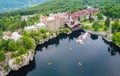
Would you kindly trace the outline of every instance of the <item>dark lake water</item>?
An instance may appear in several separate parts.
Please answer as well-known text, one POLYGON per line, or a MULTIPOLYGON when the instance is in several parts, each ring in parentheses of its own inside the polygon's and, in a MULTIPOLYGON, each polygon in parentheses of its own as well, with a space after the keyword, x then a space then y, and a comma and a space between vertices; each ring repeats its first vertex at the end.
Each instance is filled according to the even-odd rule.
POLYGON ((36 48, 36 52, 34 60, 27 66, 26 66, 15 72, 16 71, 11 71, 9 75, 7 76, 120 76, 120 48, 119 48, 113 44, 104 40, 99 36, 94 35, 90 35, 92 36, 84 42, 84 45, 77 43, 75 41, 78 36, 82 34, 82 32, 80 31, 76 31, 69 35, 61 35, 54 39, 50 40, 44 44, 42 45, 38 45, 36 48), (48 66, 49 61, 50 62, 53 64, 50 66, 48 66), (79 66, 78 63, 81 62, 82 66, 79 66))

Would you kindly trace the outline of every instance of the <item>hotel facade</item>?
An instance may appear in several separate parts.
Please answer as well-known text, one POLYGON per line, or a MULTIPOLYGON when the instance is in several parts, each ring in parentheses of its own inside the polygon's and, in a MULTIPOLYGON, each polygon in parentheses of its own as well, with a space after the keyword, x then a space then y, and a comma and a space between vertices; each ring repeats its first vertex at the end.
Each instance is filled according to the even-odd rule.
POLYGON ((97 9, 91 9, 93 10, 89 9, 84 9, 86 10, 82 10, 72 13, 67 12, 54 14, 49 14, 49 16, 42 16, 41 14, 40 19, 41 23, 44 23, 45 24, 47 29, 51 31, 55 31, 59 28, 65 25, 66 23, 68 26, 69 27, 72 29, 71 27, 75 27, 75 28, 80 26, 81 28, 81 23, 80 25, 79 21, 87 19, 94 19, 92 15, 94 13, 96 13, 100 11, 97 9))
POLYGON ((40 16, 40 21, 45 24, 47 29, 51 31, 55 31, 59 28, 63 26, 68 19, 68 14, 66 12, 64 13, 51 14, 48 16, 40 16))

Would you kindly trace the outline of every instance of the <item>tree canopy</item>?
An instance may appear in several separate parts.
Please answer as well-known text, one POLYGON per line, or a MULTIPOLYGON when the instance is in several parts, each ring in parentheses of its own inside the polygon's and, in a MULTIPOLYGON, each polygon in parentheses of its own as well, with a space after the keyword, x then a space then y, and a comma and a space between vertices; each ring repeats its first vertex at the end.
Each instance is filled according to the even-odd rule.
POLYGON ((109 15, 105 21, 105 24, 103 24, 107 27, 111 26, 110 25, 110 18, 109 15))
POLYGON ((117 34, 113 34, 112 39, 114 43, 120 46, 120 32, 115 33, 117 34))
POLYGON ((120 24, 118 18, 112 25, 112 33, 120 32, 120 24))

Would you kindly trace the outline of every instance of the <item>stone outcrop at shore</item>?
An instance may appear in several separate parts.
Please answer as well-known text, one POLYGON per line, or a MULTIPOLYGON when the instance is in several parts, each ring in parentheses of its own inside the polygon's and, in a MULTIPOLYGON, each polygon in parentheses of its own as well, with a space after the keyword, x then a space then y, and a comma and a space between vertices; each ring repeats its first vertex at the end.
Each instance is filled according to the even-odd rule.
MULTIPOLYGON (((4 70, 4 67, 0 67, 0 76, 5 76, 8 75, 11 70, 15 70, 16 71, 19 70, 21 68, 27 65, 29 65, 30 61, 32 61, 34 57, 34 53, 35 52, 34 49, 29 50, 27 53, 24 54, 14 58, 12 58, 10 57, 10 53, 6 54, 6 56, 7 57, 5 61, 6 61, 6 66, 8 66, 8 71, 6 71, 4 70)), ((39 41, 39 44, 42 44, 50 39, 57 37, 57 34, 55 33, 53 35, 49 36, 49 38, 46 39, 43 39, 43 40, 39 41)), ((67 32, 66 34, 70 34, 73 31, 67 32)), ((36 43, 34 42, 34 46, 36 46, 36 43)), ((59 35, 60 33, 58 34, 59 35)), ((34 41, 34 40, 33 40, 34 41)))
POLYGON ((13 59, 9 60, 9 65, 12 70, 18 70, 18 69, 23 67, 24 66, 28 65, 30 61, 32 61, 34 57, 34 53, 31 51, 29 51, 29 52, 23 55, 22 55, 19 57, 13 59), (20 62, 16 62, 16 60, 17 58, 20 59, 20 62))
POLYGON ((9 59, 7 63, 9 64, 7 64, 8 66, 8 70, 6 71, 5 72, 4 68, 0 67, 0 76, 4 76, 8 75, 8 74, 11 70, 15 70, 16 71, 23 67, 24 66, 28 65, 30 61, 32 61, 34 57, 34 50, 29 50, 31 51, 27 51, 29 52, 18 57, 11 59, 9 59), (17 58, 21 60, 20 61, 18 64, 16 61, 17 58))

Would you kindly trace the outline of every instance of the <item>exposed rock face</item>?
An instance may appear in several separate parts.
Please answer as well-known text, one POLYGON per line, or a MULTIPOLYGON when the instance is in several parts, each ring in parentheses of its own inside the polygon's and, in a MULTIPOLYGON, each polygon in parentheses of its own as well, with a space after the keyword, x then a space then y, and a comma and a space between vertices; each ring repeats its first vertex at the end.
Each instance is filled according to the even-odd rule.
POLYGON ((3 72, 1 70, 0 72, 0 76, 5 76, 3 72))
POLYGON ((16 63, 16 59, 17 58, 12 59, 9 60, 9 65, 12 70, 17 70, 24 66, 28 65, 31 60, 32 62, 34 55, 35 54, 31 51, 29 51, 29 52, 25 54, 18 57, 16 57, 21 60, 20 61, 19 63, 16 63))
POLYGON ((0 76, 5 76, 9 73, 11 69, 10 70, 10 67, 8 71, 3 70, 3 68, 0 68, 0 76))

